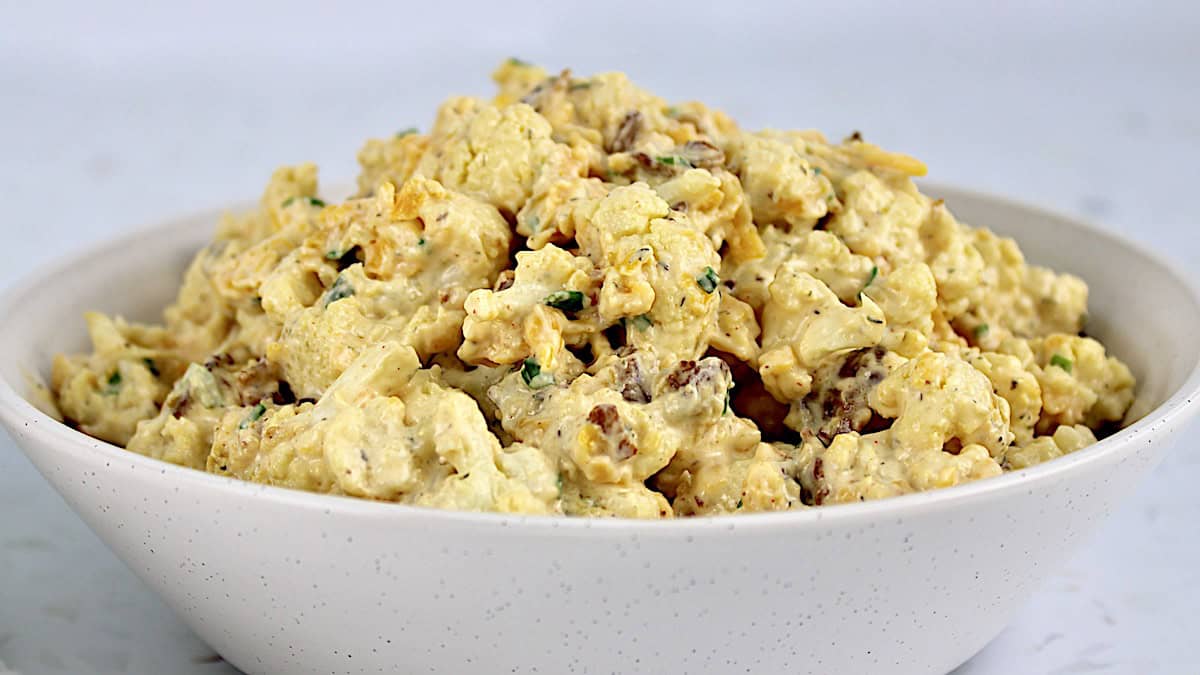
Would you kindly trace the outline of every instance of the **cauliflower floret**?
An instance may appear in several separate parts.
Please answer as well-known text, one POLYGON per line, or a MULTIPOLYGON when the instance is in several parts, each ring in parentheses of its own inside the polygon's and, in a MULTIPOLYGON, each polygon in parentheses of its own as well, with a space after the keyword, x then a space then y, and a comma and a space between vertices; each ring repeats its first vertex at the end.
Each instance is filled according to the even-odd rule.
POLYGON ((470 290, 489 287, 507 260, 510 229, 493 207, 447 190, 434 181, 414 177, 397 193, 389 182, 378 186, 375 196, 328 208, 323 215, 325 227, 282 263, 262 287, 264 310, 283 325, 279 341, 268 346, 267 357, 280 364, 285 376, 299 397, 317 397, 349 364, 364 347, 377 342, 399 340, 416 348, 422 357, 459 348, 465 300, 470 290))
POLYGON ((225 412, 225 407, 237 401, 225 379, 213 364, 206 366, 193 363, 175 383, 156 415, 139 423, 133 436, 128 440, 127 449, 133 452, 187 467, 203 469, 211 449, 214 428, 225 412))
POLYGON ((317 404, 228 411, 216 430, 207 470, 265 483, 384 500, 412 498, 415 503, 436 506, 454 505, 460 509, 543 513, 556 512, 558 498, 553 467, 530 456, 528 449, 514 448, 505 453, 470 396, 442 385, 437 372, 422 369, 413 348, 396 343, 381 343, 368 348, 342 374, 317 404))
POLYGON ((887 349, 909 358, 914 357, 926 349, 934 330, 933 313, 937 307, 937 287, 931 271, 924 263, 910 263, 897 268, 877 282, 868 285, 863 291, 863 296, 868 296, 879 305, 888 324, 881 344, 887 349))
POLYGON ((169 382, 179 374, 182 364, 168 347, 168 335, 160 328, 131 324, 90 311, 85 317, 94 352, 87 356, 55 356, 51 373, 51 388, 57 395, 57 406, 65 418, 89 435, 120 445, 126 444, 140 422, 153 417, 169 391, 169 382))
POLYGON ((833 187, 829 180, 792 146, 781 141, 752 134, 743 134, 732 139, 729 145, 729 166, 740 178, 756 222, 760 224, 785 224, 793 229, 810 230, 829 210, 829 206, 835 199, 833 187))
POLYGON ((1038 367, 1034 370, 1042 389, 1043 413, 1037 427, 1039 433, 1049 434, 1058 426, 1082 424, 1094 428, 1121 421, 1134 399, 1134 379, 1127 366, 1115 357, 1107 356, 1103 345, 1093 339, 1072 335, 1054 334, 1043 339, 1031 341, 1030 346, 1036 355, 1038 367))
POLYGON ((898 190, 873 173, 864 170, 852 174, 839 183, 838 190, 844 206, 831 217, 827 226, 828 231, 840 237, 854 254, 866 256, 886 263, 884 272, 908 262, 924 261, 924 252, 920 236, 920 225, 928 219, 930 200, 919 193, 910 181, 905 181, 898 190))
MULTIPOLYGON (((941 199, 933 203, 928 219, 920 226, 920 236, 925 252, 925 259, 936 281, 938 297, 938 307, 947 320, 952 320, 965 311, 970 303, 973 292, 980 282, 985 263, 980 253, 971 243, 972 236, 969 229, 957 222, 941 199)), ((987 342, 988 346, 994 348, 994 342, 987 342)))
POLYGON ((674 496, 673 507, 677 516, 700 515, 716 515, 724 513, 783 510, 802 507, 800 500, 800 485, 792 476, 794 462, 782 450, 782 446, 759 443, 743 451, 710 455, 707 462, 695 463, 682 472, 673 488, 674 496))
POLYGON ((580 225, 577 236, 580 247, 604 273, 599 299, 599 317, 610 322, 625 319, 628 343, 636 348, 651 350, 665 363, 698 358, 707 347, 709 338, 716 327, 720 298, 718 293, 720 258, 710 241, 688 224, 686 216, 671 211, 666 203, 644 184, 616 188, 605 198, 588 206, 590 216, 580 225))
POLYGON ((531 197, 535 183, 544 174, 568 177, 584 177, 585 165, 568 147, 553 141, 551 125, 527 104, 519 103, 500 108, 468 97, 451 98, 441 108, 431 134, 431 147, 417 164, 416 173, 439 181, 449 189, 460 191, 492 204, 508 217, 514 216, 531 197))
POLYGON ((528 238, 525 245, 535 250, 549 243, 563 244, 574 239, 579 220, 586 217, 577 207, 591 203, 608 195, 609 187, 597 179, 543 174, 535 184, 533 194, 517 215, 517 232, 528 238))
POLYGON ((656 191, 672 208, 686 213, 690 222, 710 239, 717 250, 727 244, 725 255, 733 262, 755 259, 764 255, 765 249, 751 215, 751 211, 736 177, 726 171, 716 168, 709 170, 692 168, 684 171, 664 181, 651 183, 656 191))
POLYGON ((885 323, 883 311, 870 297, 863 296, 861 305, 855 308, 844 305, 828 286, 803 270, 803 265, 790 261, 781 266, 770 288, 770 298, 763 310, 762 350, 758 363, 758 370, 767 389, 778 401, 787 402, 802 398, 812 389, 812 372, 823 360, 832 355, 878 344, 884 335, 885 323))
POLYGON ((597 322, 595 305, 598 294, 598 276, 588 258, 571 254, 552 244, 535 251, 518 253, 515 271, 510 287, 495 291, 483 289, 474 291, 467 298, 465 307, 467 314, 463 327, 464 342, 457 352, 459 357, 469 364, 511 364, 532 355, 541 366, 554 370, 554 364, 567 344, 580 344, 589 333, 595 332, 597 322))
POLYGON ((787 262, 825 283, 846 304, 856 303, 858 295, 879 272, 870 258, 853 254, 837 236, 824 231, 789 232, 773 226, 767 226, 760 232, 765 246, 765 255, 739 264, 725 258, 722 274, 733 283, 732 290, 737 297, 760 311, 769 299, 769 288, 782 264, 787 262))
POLYGON ((130 451, 192 468, 203 469, 211 449, 214 429, 229 408, 248 409, 256 414, 292 395, 285 382, 280 382, 278 369, 264 358, 240 361, 225 353, 215 355, 202 364, 192 363, 175 382, 156 416, 138 424, 136 432, 126 446, 130 451))
POLYGON ((1001 474, 1001 467, 990 455, 988 449, 978 444, 965 445, 956 454, 937 449, 912 449, 898 443, 891 430, 861 436, 855 432, 837 435, 827 449, 816 439, 807 440, 801 447, 798 458, 800 483, 816 505, 853 502, 895 496, 912 492, 945 487, 1001 474))
POLYGON ((1020 470, 1078 450, 1095 443, 1096 439, 1090 428, 1080 425, 1062 425, 1055 430, 1052 436, 1040 436, 1024 443, 1009 448, 1004 457, 1004 468, 1008 470, 1020 470))
POLYGON ((389 182, 395 185, 403 185, 416 171, 419 163, 430 147, 431 141, 429 136, 417 133, 413 130, 404 130, 389 138, 368 140, 357 156, 361 170, 357 179, 358 197, 367 197, 372 195, 377 187, 384 182, 389 182))
POLYGON ((1029 443, 1034 436, 1034 427, 1038 420, 1042 409, 1042 393, 1037 377, 1024 366, 1019 358, 1011 355, 991 352, 978 353, 972 351, 963 355, 966 361, 988 378, 992 384, 993 390, 1008 402, 1010 410, 1010 426, 1014 434, 1014 442, 1019 445, 1029 443))
POLYGON ((759 353, 758 340, 760 332, 759 324, 752 307, 738 299, 725 288, 719 288, 720 298, 716 328, 709 341, 713 348, 732 355, 746 362, 753 362, 759 353))
POLYGON ((991 383, 985 375, 963 361, 936 352, 926 352, 897 368, 872 391, 869 399, 871 407, 882 416, 894 420, 890 432, 893 444, 902 450, 915 451, 948 449, 952 453, 971 444, 983 445, 992 456, 999 456, 1012 441, 1013 435, 1009 429, 1010 411, 1007 401, 994 393, 991 383))
POLYGON ((955 321, 966 331, 977 332, 983 346, 993 348, 1008 335, 1024 338, 1040 337, 1055 333, 1078 333, 1082 326, 1087 304, 1087 286, 1081 279, 1069 274, 1058 274, 1043 268, 1027 265, 1019 248, 1012 239, 998 237, 984 228, 973 231, 973 246, 981 255, 984 265, 977 284, 971 292, 969 308, 955 321))

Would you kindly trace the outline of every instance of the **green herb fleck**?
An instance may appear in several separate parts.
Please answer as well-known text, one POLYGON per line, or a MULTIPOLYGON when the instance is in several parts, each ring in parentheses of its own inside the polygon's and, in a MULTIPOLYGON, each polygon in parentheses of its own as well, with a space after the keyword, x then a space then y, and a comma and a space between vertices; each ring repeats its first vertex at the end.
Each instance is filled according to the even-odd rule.
POLYGON ((282 204, 282 208, 286 208, 288 207, 297 200, 305 202, 312 206, 322 208, 326 206, 325 202, 317 198, 305 196, 293 197, 286 198, 282 204))
POLYGON ((678 155, 668 155, 664 156, 659 156, 655 157, 655 161, 661 164, 669 166, 678 166, 688 168, 692 168, 692 163, 685 157, 678 155))
POLYGON ((263 416, 266 410, 266 406, 260 402, 253 408, 246 418, 245 417, 239 425, 239 429, 245 429, 258 420, 263 416))
POLYGON ((534 358, 528 358, 524 360, 521 372, 522 379, 526 385, 533 389, 539 389, 553 384, 554 380, 553 375, 549 373, 543 373, 539 364, 534 358))
POLYGON ((820 176, 823 170, 819 167, 813 167, 812 170, 814 175, 816 176, 820 176))
POLYGON ((563 311, 564 313, 581 311, 584 307, 585 302, 583 293, 578 291, 568 290, 560 290, 549 294, 544 300, 544 304, 563 311))
POLYGON ((732 387, 726 390, 724 399, 724 403, 722 411, 722 415, 727 414, 730 408, 731 402, 731 395, 732 387))
POLYGON ((563 480, 561 472, 557 477, 556 482, 559 497, 561 497, 563 493, 563 480))
POLYGON ((860 297, 870 285, 874 282, 878 275, 878 271, 879 271, 877 266, 873 266, 870 272, 866 281, 863 285, 858 294, 860 297))
POLYGON ((510 57, 507 61, 509 65, 513 66, 522 67, 527 67, 531 65, 531 64, 516 57, 510 57))
POLYGON ((115 395, 119 393, 122 383, 123 378, 119 370, 114 370, 109 376, 106 381, 106 386, 102 393, 105 395, 115 395))
POLYGON ((975 338, 979 339, 988 333, 990 329, 989 325, 985 323, 982 323, 975 326, 972 330, 975 338))
POLYGON ((402 138, 411 135, 419 133, 418 129, 414 127, 410 127, 399 131, 395 134, 395 138, 402 138))
POLYGON ((740 497, 736 504, 736 509, 742 509, 743 507, 743 499, 741 498, 740 497))
POLYGON ((352 286, 343 276, 339 275, 332 286, 325 294, 324 307, 328 307, 331 304, 355 294, 355 290, 352 286))
POLYGON ((327 251, 324 257, 329 260, 337 260, 344 255, 342 251, 335 249, 327 251))
POLYGON ((426 245, 426 240, 423 236, 418 239, 417 246, 422 247, 426 245))
POLYGON ((592 84, 590 81, 582 81, 573 83, 569 87, 569 91, 585 90, 591 88, 592 84))
POLYGON ((653 321, 648 314, 642 314, 632 318, 633 325, 640 331, 644 331, 648 328, 654 325, 653 321))
POLYGON ((712 267, 706 267, 703 274, 696 278, 697 283, 704 292, 711 295, 716 289, 720 281, 719 277, 712 267))
POLYGON ((142 358, 143 363, 152 376, 156 377, 156 378, 160 376, 160 373, 154 360, 150 358, 142 358))
POLYGON ((677 117, 680 112, 679 108, 675 106, 670 106, 665 109, 665 114, 670 117, 677 117))
POLYGON ((1050 360, 1050 365, 1059 367, 1068 373, 1071 373, 1073 368, 1073 362, 1060 354, 1054 353, 1050 360))

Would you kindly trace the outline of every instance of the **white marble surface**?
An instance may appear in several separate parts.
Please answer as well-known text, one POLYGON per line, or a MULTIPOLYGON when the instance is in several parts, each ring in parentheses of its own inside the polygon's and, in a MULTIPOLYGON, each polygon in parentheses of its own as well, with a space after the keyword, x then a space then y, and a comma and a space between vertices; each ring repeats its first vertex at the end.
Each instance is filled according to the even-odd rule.
MULTIPOLYGON (((720 105, 750 126, 815 126, 837 135, 861 128, 870 139, 923 157, 934 178, 1013 196, 1093 218, 1144 241, 1192 270, 1200 267, 1195 199, 1200 137, 1200 11, 1196 3, 1009 3, 987 10, 950 3, 846 3, 814 10, 780 2, 712 10, 641 3, 595 3, 575 9, 460 2, 440 6, 215 2, 185 7, 122 2, 87 11, 81 3, 7 5, 0 32, 0 177, 3 202, 0 286, 68 250, 135 224, 255 195, 275 164, 313 159, 334 179, 352 176, 354 152, 363 137, 429 122, 434 105, 448 92, 485 92, 490 67, 509 54, 577 70, 622 69, 668 98, 700 98, 720 105)), ((1192 491, 1200 479, 1200 451, 1192 444, 1177 449, 1071 561, 1045 583, 1002 636, 959 672, 971 675, 1019 673, 1200 673, 1195 607, 1200 606, 1200 501, 1192 491)), ((229 673, 223 665, 97 541, 5 438, 0 438, 0 661, 26 675, 81 673, 229 673)))

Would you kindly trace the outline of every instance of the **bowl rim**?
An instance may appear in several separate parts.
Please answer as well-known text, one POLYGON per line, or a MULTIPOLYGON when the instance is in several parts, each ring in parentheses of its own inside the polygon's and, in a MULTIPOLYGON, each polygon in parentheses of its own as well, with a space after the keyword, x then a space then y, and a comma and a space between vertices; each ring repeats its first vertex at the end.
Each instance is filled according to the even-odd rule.
MULTIPOLYGON (((796 510, 665 519, 599 518, 464 511, 377 501, 261 484, 205 472, 140 455, 87 435, 52 418, 19 395, 6 378, 0 377, 0 419, 13 431, 15 446, 23 446, 15 437, 17 428, 24 428, 69 461, 101 463, 111 470, 142 470, 154 480, 169 480, 193 490, 214 490, 227 496, 267 499, 279 505, 329 516, 336 514, 371 519, 428 519, 428 523, 450 526, 506 527, 534 530, 603 530, 661 535, 713 531, 755 531, 763 528, 794 527, 885 519, 902 519, 952 504, 967 504, 1025 490, 1120 454, 1138 442, 1153 443, 1160 427, 1184 424, 1200 410, 1200 358, 1180 387, 1136 422, 1082 450, 1028 468, 949 487, 876 500, 796 510)), ((11 314, 20 301, 49 280, 69 272, 75 266, 128 246, 141 238, 205 219, 216 222, 218 215, 250 204, 244 202, 164 219, 97 242, 60 257, 25 275, 0 293, 0 315, 11 314)), ((923 180, 920 187, 949 200, 966 199, 1012 208, 1068 223, 1140 255, 1162 269, 1191 302, 1193 312, 1200 317, 1200 288, 1181 272, 1181 266, 1136 239, 1056 210, 983 191, 923 180)))

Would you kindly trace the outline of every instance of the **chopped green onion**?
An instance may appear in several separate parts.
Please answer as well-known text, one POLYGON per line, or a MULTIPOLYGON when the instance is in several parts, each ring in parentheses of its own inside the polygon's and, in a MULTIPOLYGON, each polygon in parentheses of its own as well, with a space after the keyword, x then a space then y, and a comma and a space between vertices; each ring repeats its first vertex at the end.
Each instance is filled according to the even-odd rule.
POLYGON ((743 499, 741 498, 740 497, 736 504, 736 508, 738 509, 742 509, 743 507, 743 499))
POLYGON ((878 271, 879 271, 877 266, 873 266, 866 281, 863 285, 858 294, 861 298, 862 293, 874 282, 878 275, 878 271))
POLYGON ((253 408, 249 414, 239 425, 238 429, 245 429, 258 420, 263 416, 266 410, 266 406, 260 402, 253 408))
POLYGON ((527 67, 531 64, 527 62, 515 57, 510 57, 507 61, 509 65, 520 67, 527 67))
POLYGON ((685 157, 677 155, 669 155, 665 156, 656 156, 654 160, 661 164, 669 166, 678 166, 687 168, 691 168, 692 166, 691 162, 685 157))
POLYGON ((1068 373, 1071 373, 1073 368, 1073 364, 1071 360, 1059 354, 1056 353, 1051 356, 1050 365, 1059 367, 1068 373))
POLYGON ((154 360, 150 358, 143 358, 143 362, 150 374, 156 378, 160 376, 160 372, 158 369, 154 360))
POLYGON ((696 278, 697 283, 705 293, 710 294, 715 291, 720 281, 719 277, 712 267, 706 267, 702 275, 696 278))
POLYGON ((286 198, 282 204, 282 208, 288 208, 294 201, 299 200, 306 202, 310 205, 316 207, 324 207, 326 206, 325 202, 317 198, 305 196, 293 197, 286 198))
POLYGON ((421 247, 425 246, 427 242, 425 238, 421 236, 418 240, 417 244, 420 248, 421 247))
POLYGON ((561 497, 563 493, 563 480, 561 472, 557 477, 556 483, 557 485, 558 495, 561 497))
POLYGON ((581 311, 584 307, 585 302, 583 293, 578 291, 570 290, 560 290, 550 294, 543 300, 544 304, 560 310, 564 312, 576 312, 581 311))
POLYGON ((106 380, 106 386, 102 393, 105 395, 114 395, 119 393, 123 379, 119 370, 114 370, 106 380))
POLYGON ((674 106, 670 106, 665 109, 665 114, 670 117, 675 117, 679 115, 680 111, 678 107, 674 106))
POLYGON ((819 167, 813 167, 812 170, 814 175, 816 176, 820 176, 823 170, 819 167))
POLYGON ((419 133, 418 129, 414 127, 410 127, 399 131, 395 134, 395 138, 402 138, 411 135, 419 133))
POLYGON ((344 254, 339 250, 334 249, 326 252, 324 257, 329 260, 337 260, 341 258, 344 254))
POLYGON ((569 87, 569 91, 574 91, 588 89, 593 85, 590 81, 583 81, 581 82, 572 83, 569 87))
POLYGON ((985 323, 977 325, 971 330, 977 340, 988 333, 990 329, 989 325, 985 323))
POLYGON ((324 306, 327 307, 331 304, 354 294, 355 290, 349 282, 345 280, 343 276, 339 275, 334 283, 326 293, 324 302, 324 306))
POLYGON ((539 389, 553 384, 554 380, 553 375, 549 373, 543 373, 539 364, 534 358, 528 358, 524 360, 521 372, 522 379, 526 385, 533 389, 539 389))
POLYGON ((643 314, 633 317, 632 322, 635 327, 640 331, 644 331, 655 324, 648 314, 643 314))

